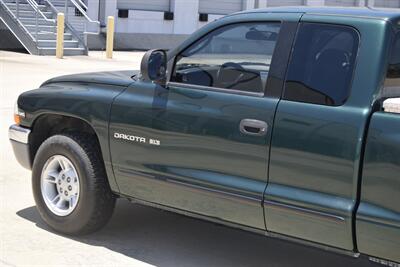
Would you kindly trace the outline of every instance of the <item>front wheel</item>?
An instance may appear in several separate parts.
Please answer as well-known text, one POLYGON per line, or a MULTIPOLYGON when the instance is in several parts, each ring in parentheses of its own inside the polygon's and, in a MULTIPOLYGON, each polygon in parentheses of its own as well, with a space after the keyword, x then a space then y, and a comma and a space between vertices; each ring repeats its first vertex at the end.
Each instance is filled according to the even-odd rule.
POLYGON ((32 171, 32 185, 35 201, 39 212, 42 218, 50 227, 59 232, 66 234, 76 235, 87 234, 98 230, 106 224, 112 215, 115 204, 115 199, 109 186, 97 142, 91 136, 83 134, 71 134, 67 135, 55 135, 47 139, 40 147, 35 158, 32 171))

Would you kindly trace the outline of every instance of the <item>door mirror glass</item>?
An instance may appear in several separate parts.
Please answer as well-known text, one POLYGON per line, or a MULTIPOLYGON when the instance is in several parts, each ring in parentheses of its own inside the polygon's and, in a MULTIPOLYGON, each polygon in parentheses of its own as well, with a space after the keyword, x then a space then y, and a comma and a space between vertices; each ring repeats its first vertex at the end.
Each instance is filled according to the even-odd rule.
POLYGON ((165 85, 166 80, 167 60, 167 56, 165 51, 157 49, 155 50, 151 50, 146 52, 142 59, 141 64, 141 74, 142 80, 147 81, 151 81, 161 85, 165 85))

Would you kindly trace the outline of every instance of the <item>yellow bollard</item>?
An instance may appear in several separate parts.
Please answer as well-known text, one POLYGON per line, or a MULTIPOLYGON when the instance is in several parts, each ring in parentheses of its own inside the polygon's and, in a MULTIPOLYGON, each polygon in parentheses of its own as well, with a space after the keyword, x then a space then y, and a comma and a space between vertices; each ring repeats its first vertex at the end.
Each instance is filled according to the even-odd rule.
POLYGON ((57 30, 56 53, 56 57, 60 59, 64 58, 63 57, 64 49, 64 24, 65 18, 63 13, 58 13, 57 16, 57 30))
POLYGON ((107 28, 107 32, 106 51, 106 56, 108 59, 112 59, 113 55, 114 37, 114 18, 113 16, 109 16, 108 19, 107 28))

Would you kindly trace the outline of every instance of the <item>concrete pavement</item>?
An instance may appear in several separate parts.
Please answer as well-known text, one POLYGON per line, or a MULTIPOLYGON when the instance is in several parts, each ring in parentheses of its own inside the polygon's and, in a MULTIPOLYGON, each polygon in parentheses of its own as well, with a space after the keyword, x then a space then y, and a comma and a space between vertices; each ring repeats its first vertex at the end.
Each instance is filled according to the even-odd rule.
POLYGON ((17 53, 0 51, 0 266, 159 266, 166 267, 189 266, 303 266, 377 266, 364 259, 356 259, 246 232, 150 208, 132 204, 124 200, 118 201, 114 215, 109 224, 100 232, 84 237, 73 237, 63 236, 53 232, 42 222, 36 210, 31 191, 30 172, 19 166, 14 157, 7 135, 8 126, 12 123, 13 105, 18 95, 25 90, 38 87, 46 79, 59 75, 74 73, 110 70, 137 69, 143 52, 116 52, 114 60, 106 60, 103 52, 92 52, 89 57, 68 57, 60 61, 52 57, 40 57, 17 53))

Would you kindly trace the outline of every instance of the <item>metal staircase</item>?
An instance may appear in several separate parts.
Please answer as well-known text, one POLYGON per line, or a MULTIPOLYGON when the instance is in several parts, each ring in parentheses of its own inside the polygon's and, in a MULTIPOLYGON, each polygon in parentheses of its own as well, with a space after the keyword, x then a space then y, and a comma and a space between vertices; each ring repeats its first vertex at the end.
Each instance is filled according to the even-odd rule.
POLYGON ((57 12, 65 12, 64 55, 88 55, 88 49, 86 39, 87 34, 98 34, 100 30, 100 26, 99 22, 91 20, 86 13, 87 7, 79 0, 6 0, 0 0, 0 18, 21 43, 31 54, 38 55, 55 55, 56 49, 56 38, 57 12))

